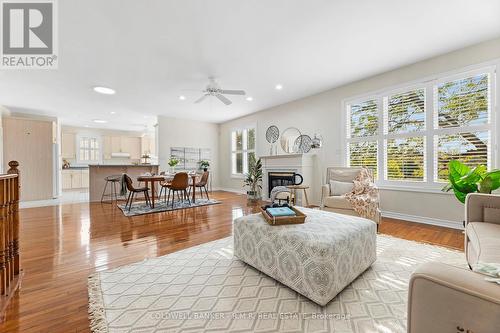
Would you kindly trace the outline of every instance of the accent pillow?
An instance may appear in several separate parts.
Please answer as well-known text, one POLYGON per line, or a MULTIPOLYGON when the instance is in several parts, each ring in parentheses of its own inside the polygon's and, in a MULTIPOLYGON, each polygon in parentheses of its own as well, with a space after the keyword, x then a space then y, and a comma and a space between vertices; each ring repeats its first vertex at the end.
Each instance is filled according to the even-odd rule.
POLYGON ((338 181, 330 180, 330 194, 333 196, 338 196, 346 194, 352 191, 353 189, 354 184, 351 182, 342 182, 338 181))

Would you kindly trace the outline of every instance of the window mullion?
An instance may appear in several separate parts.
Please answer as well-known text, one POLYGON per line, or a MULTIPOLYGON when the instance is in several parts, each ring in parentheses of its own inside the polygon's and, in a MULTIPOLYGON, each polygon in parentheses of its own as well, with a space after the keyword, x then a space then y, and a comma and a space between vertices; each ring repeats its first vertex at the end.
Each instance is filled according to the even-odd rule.
POLYGON ((386 164, 385 153, 385 143, 384 134, 386 130, 386 126, 384 116, 385 113, 383 100, 384 96, 379 96, 377 99, 378 116, 377 147, 378 147, 377 152, 377 167, 378 171, 377 174, 379 180, 384 181, 386 180, 386 167, 385 162, 386 164))
POLYGON ((435 162, 436 155, 434 153, 434 129, 435 111, 436 113, 435 106, 434 85, 434 81, 431 81, 426 84, 425 91, 425 138, 424 142, 425 146, 424 162, 425 170, 424 179, 426 183, 430 185, 434 183, 434 171, 436 163, 435 162))

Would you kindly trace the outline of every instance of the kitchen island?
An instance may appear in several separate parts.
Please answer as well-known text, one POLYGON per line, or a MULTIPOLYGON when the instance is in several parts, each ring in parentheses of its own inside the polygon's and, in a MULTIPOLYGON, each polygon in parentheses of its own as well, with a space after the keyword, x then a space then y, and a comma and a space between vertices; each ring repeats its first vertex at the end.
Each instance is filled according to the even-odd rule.
POLYGON ((89 165, 89 202, 100 202, 106 181, 105 182, 105 177, 115 175, 121 175, 125 173, 131 177, 136 187, 137 185, 137 177, 149 173, 159 174, 159 166, 155 164, 141 164, 135 165, 127 164, 121 165, 89 165))

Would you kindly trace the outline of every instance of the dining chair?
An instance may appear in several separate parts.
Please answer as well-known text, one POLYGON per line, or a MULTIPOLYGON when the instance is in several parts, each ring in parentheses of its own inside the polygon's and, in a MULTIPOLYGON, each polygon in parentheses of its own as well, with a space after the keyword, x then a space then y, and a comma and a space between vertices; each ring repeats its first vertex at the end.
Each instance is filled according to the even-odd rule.
MULTIPOLYGON (((209 171, 205 171, 202 175, 200 180, 199 181, 195 183, 195 188, 199 188, 200 194, 200 198, 204 197, 203 196, 203 191, 204 189, 207 198, 209 201, 209 197, 207 188, 209 176, 209 171)), ((191 186, 190 189, 191 191, 191 186)))
POLYGON ((137 193, 143 193, 145 198, 146 202, 147 205, 151 206, 151 201, 149 195, 149 188, 147 187, 142 187, 134 188, 132 180, 128 175, 124 174, 125 178, 127 189, 129 193, 125 207, 126 209, 128 205, 128 211, 130 211, 134 198, 137 193))
POLYGON ((182 195, 182 200, 183 202, 186 197, 188 200, 189 204, 191 204, 189 197, 187 193, 187 190, 189 186, 189 177, 187 173, 185 172, 180 172, 175 174, 168 188, 169 189, 167 201, 170 200, 170 193, 173 192, 172 195, 172 208, 174 207, 175 195, 176 192, 178 194, 178 198, 180 199, 179 194, 180 191, 182 195))
MULTIPOLYGON (((158 197, 160 200, 163 193, 164 195, 165 202, 167 202, 167 193, 168 189, 170 186, 171 182, 166 180, 160 182, 160 191, 158 197)), ((166 175, 165 171, 161 171, 160 174, 161 176, 165 176, 166 175)))

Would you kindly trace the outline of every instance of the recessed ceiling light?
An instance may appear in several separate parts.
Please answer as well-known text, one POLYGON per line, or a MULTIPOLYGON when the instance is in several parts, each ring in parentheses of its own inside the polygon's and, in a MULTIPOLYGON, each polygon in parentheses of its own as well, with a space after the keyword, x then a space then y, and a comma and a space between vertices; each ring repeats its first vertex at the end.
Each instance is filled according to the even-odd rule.
POLYGON ((183 95, 180 95, 179 98, 180 100, 184 100, 187 98, 183 95))
POLYGON ((245 100, 249 101, 253 101, 253 97, 249 96, 245 98, 247 99, 245 100))
POLYGON ((117 113, 115 111, 111 111, 111 112, 109 113, 113 115, 117 113))
POLYGON ((93 87, 93 90, 98 93, 108 95, 112 95, 116 93, 117 92, 113 89, 108 87, 96 86, 97 87, 93 87))
POLYGON ((282 90, 283 88, 284 87, 280 84, 277 84, 275 87, 276 90, 282 90))
POLYGON ((99 119, 94 119, 93 122, 98 123, 99 123, 103 124, 108 122, 107 120, 99 119))

